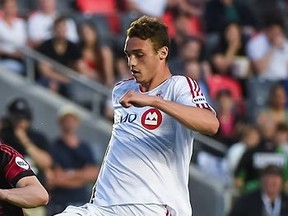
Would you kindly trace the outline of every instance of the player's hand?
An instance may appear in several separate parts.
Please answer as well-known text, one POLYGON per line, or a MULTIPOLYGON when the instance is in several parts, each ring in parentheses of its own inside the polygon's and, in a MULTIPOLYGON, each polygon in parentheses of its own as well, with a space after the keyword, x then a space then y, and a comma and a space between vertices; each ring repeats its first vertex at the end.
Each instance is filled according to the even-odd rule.
POLYGON ((153 105, 158 97, 154 96, 151 96, 139 93, 137 92, 129 91, 120 99, 120 103, 123 107, 128 108, 132 106, 139 107, 149 106, 153 106, 153 105))

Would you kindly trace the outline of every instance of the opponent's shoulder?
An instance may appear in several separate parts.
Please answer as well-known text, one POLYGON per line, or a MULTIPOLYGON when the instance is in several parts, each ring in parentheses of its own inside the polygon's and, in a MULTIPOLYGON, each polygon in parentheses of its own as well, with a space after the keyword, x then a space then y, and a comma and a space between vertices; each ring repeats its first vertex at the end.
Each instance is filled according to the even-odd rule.
POLYGON ((2 155, 4 154, 12 156, 15 155, 19 155, 19 153, 14 149, 12 147, 2 143, 0 143, 0 151, 2 155))

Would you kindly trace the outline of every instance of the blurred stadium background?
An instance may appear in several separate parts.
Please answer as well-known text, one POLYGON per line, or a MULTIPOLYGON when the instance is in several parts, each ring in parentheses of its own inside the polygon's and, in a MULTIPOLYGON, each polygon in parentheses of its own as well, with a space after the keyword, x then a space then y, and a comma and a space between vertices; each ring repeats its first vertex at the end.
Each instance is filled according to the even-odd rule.
MULTIPOLYGON (((103 67, 99 67, 99 59, 93 69, 97 76, 86 75, 73 66, 64 65, 42 52, 39 47, 48 37, 39 38, 42 42, 35 45, 32 35, 33 31, 37 31, 37 27, 31 22, 31 18, 41 11, 45 0, 17 0, 17 18, 21 18, 24 22, 26 38, 23 43, 15 43, 8 38, 17 37, 1 27, 7 14, 12 13, 9 9, 1 7, 0 16, 0 115, 5 117, 7 104, 16 97, 24 97, 31 105, 33 113, 33 127, 37 130, 44 132, 51 141, 58 135, 59 131, 57 124, 57 111, 67 104, 76 107, 82 119, 79 135, 82 139, 87 140, 93 150, 97 163, 101 163, 110 135, 112 127, 112 120, 110 102, 111 89, 115 83, 130 76, 126 64, 125 56, 122 52, 125 36, 125 30, 131 21, 144 14, 159 17, 167 24, 171 38, 171 53, 169 59, 173 74, 182 74, 192 77, 197 80, 204 89, 210 102, 219 114, 222 125, 221 131, 214 137, 209 137, 197 134, 194 146, 194 154, 191 163, 189 185, 194 216, 224 216, 228 214, 235 198, 242 192, 234 183, 234 167, 231 171, 228 157, 228 151, 234 143, 242 142, 244 125, 252 125, 258 127, 261 140, 265 138, 268 129, 263 127, 281 122, 287 123, 287 103, 285 99, 283 109, 285 114, 278 122, 259 120, 261 114, 269 108, 268 99, 276 95, 270 95, 271 90, 275 84, 280 84, 284 90, 286 100, 287 94, 288 62, 287 49, 282 54, 287 56, 281 60, 284 66, 285 73, 282 77, 273 79, 274 75, 263 77, 253 58, 253 51, 248 51, 248 44, 256 37, 267 32, 267 27, 269 22, 283 23, 283 36, 286 44, 288 1, 284 0, 163 0, 146 1, 124 0, 57 0, 53 17, 64 16, 78 28, 86 22, 92 23, 96 29, 101 51, 101 61, 105 62, 103 67), (55 71, 67 78, 70 95, 65 95, 46 86, 38 79, 42 74, 39 69, 39 62, 45 62, 51 65, 55 71), (230 23, 235 23, 239 26, 241 38, 245 38, 235 52, 224 38, 229 38, 227 27, 230 23), (16 60, 6 49, 7 44, 11 46, 15 52, 20 52, 21 59, 17 58, 17 63, 21 62, 22 71, 15 70, 6 60, 16 60), (196 45, 191 44, 196 41, 196 45)), ((83 43, 80 29, 76 33, 75 45, 83 43)), ((79 46, 79 52, 83 55, 77 60, 85 62, 85 50, 79 46)), ((46 31, 53 37, 53 26, 46 31)), ((261 50, 262 43, 254 51, 261 50)), ((9 1, 0 1, 5 5, 9 1)), ((37 23, 41 25, 41 18, 37 23)), ((95 58, 100 58, 96 53, 95 58)))

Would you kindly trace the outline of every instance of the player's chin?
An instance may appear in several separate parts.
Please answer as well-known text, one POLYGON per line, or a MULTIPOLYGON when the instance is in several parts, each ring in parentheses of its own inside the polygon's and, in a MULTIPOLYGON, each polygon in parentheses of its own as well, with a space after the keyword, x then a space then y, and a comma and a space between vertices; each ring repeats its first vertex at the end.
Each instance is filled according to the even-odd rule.
POLYGON ((144 80, 140 77, 142 76, 140 76, 137 74, 138 75, 133 75, 133 76, 137 83, 142 83, 143 81, 144 80))

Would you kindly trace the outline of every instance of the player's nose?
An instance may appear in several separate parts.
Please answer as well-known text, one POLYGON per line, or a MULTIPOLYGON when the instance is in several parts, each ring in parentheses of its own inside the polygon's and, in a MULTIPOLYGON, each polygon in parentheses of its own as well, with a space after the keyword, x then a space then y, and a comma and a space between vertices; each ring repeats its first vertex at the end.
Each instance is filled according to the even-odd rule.
POLYGON ((128 65, 130 68, 134 68, 132 67, 136 66, 137 62, 136 58, 134 56, 130 56, 130 58, 128 60, 128 65))

